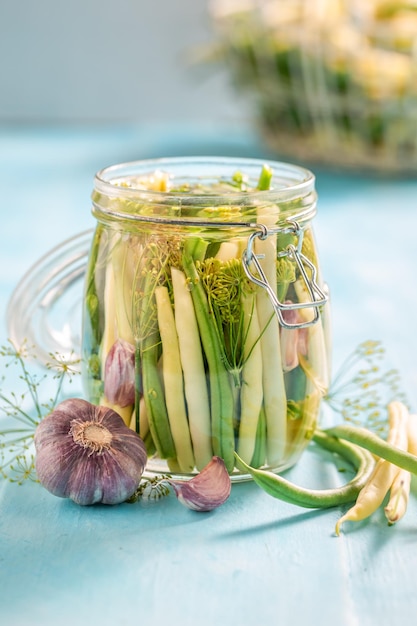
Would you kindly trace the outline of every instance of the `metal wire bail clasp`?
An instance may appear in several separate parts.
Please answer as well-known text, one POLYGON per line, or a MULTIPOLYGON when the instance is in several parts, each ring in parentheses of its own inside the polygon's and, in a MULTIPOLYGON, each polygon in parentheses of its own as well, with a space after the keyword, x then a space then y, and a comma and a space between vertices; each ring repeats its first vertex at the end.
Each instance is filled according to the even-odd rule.
POLYGON ((263 224, 254 224, 255 231, 249 236, 246 248, 242 256, 242 263, 246 274, 250 280, 267 291, 274 310, 282 327, 287 328, 303 328, 315 324, 319 318, 319 308, 328 302, 328 297, 317 283, 317 270, 314 264, 301 252, 302 242, 304 231, 296 221, 288 221, 288 228, 269 228, 263 224), (297 238, 297 246, 291 243, 278 253, 278 257, 286 257, 295 262, 305 286, 310 299, 302 302, 282 302, 278 299, 275 288, 271 285, 266 276, 260 262, 264 255, 254 253, 254 243, 257 238, 264 240, 273 235, 278 234, 294 234, 297 238), (285 310, 313 309, 313 318, 302 322, 292 323, 286 322, 283 315, 285 310), (307 269, 312 273, 310 277, 307 269), (255 271, 250 270, 252 266, 255 271))

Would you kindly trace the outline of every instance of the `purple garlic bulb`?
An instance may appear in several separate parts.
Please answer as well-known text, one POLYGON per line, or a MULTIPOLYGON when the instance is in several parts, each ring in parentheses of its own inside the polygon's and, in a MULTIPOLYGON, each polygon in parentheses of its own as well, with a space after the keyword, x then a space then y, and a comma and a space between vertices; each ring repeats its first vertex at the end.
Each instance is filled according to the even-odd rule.
POLYGON ((147 461, 147 456, 144 443, 136 433, 125 425, 121 417, 114 411, 106 407, 92 405, 83 399, 68 399, 59 404, 54 411, 43 419, 37 427, 34 438, 36 451, 35 466, 39 481, 48 491, 59 497, 68 498, 81 505, 89 505, 97 503, 110 504, 117 504, 125 501, 132 496, 139 484, 147 461))

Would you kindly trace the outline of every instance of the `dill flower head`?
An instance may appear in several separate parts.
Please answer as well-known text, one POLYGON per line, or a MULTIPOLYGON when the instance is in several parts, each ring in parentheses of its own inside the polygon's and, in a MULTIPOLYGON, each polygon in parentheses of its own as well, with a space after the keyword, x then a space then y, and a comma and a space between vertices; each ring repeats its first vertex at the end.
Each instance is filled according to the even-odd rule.
POLYGON ((362 426, 385 438, 388 428, 387 407, 391 401, 396 400, 406 402, 405 394, 402 390, 399 370, 387 366, 385 349, 380 341, 366 340, 358 345, 354 351, 347 357, 333 378, 326 400, 331 408, 339 413, 346 422, 359 426, 362 426))

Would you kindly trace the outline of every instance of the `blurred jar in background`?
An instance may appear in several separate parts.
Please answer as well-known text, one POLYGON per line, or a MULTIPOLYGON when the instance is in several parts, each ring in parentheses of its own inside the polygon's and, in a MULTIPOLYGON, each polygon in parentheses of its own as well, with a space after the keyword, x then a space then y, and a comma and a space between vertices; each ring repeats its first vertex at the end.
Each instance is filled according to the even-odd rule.
POLYGON ((235 87, 252 100, 256 119, 265 142, 280 156, 287 156, 307 162, 378 171, 414 174, 417 167, 417 1, 408 0, 212 0, 210 8, 218 39, 221 59, 228 64, 235 87))

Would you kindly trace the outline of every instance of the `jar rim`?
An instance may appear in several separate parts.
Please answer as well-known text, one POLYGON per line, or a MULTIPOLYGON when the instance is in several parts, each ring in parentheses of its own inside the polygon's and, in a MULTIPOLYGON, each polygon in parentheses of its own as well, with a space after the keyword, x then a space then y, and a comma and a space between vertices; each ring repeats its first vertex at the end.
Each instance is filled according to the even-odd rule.
MULTIPOLYGON (((156 158, 124 162, 105 167, 95 174, 93 202, 95 213, 106 217, 150 221, 149 217, 127 210, 121 212, 109 206, 103 207, 97 199, 97 193, 110 198, 118 198, 152 204, 170 204, 182 207, 181 220, 187 221, 186 206, 211 203, 245 205, 248 201, 261 204, 290 202, 315 192, 315 176, 311 171, 302 166, 274 160, 244 157, 212 156, 183 156, 156 158), (247 191, 231 187, 230 191, 213 192, 162 190, 147 189, 133 184, 123 186, 121 183, 128 177, 138 177, 154 174, 158 170, 171 176, 173 181, 190 179, 203 181, 208 179, 217 181, 240 170, 251 177, 252 189, 247 191), (266 163, 273 172, 271 188, 266 190, 258 190, 252 186, 266 163)), ((302 208, 302 217, 309 218, 315 213, 316 204, 315 199, 302 208)), ((157 221, 166 221, 161 216, 157 221)))

